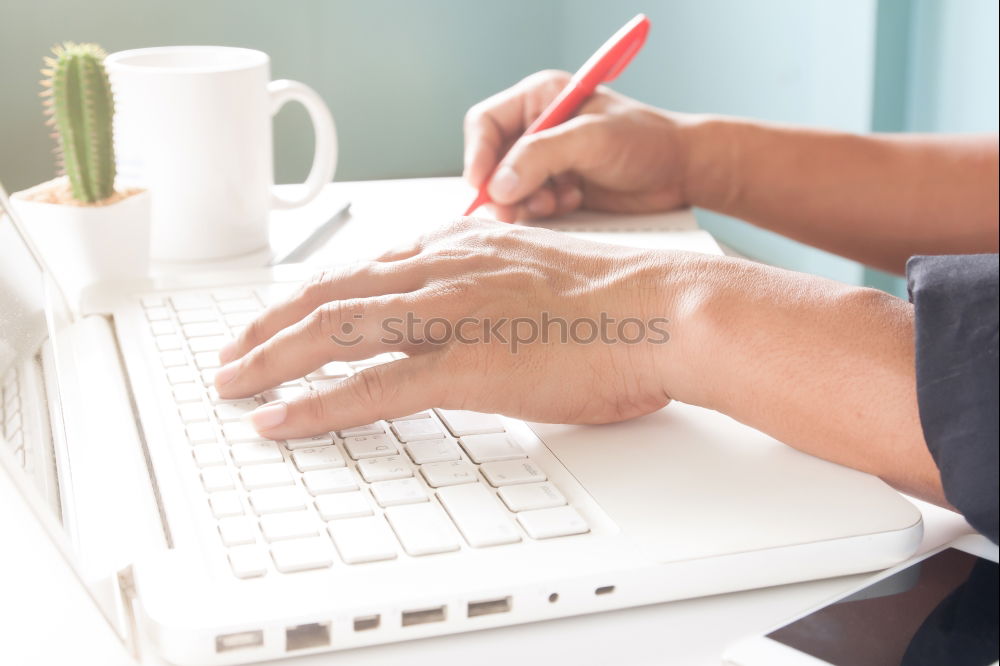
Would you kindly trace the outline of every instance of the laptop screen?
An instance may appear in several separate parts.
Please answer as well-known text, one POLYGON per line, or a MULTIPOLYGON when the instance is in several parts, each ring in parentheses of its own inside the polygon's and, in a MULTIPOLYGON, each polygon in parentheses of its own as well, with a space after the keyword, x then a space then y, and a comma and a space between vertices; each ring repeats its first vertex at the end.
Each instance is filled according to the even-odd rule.
POLYGON ((34 507, 43 507, 59 524, 64 520, 57 481, 53 426, 61 426, 58 401, 50 402, 46 390, 46 376, 54 373, 53 352, 49 327, 56 325, 55 317, 59 317, 59 325, 68 324, 68 316, 59 316, 62 308, 45 307, 52 299, 46 276, 4 208, 9 202, 0 194, 0 331, 0 433, 3 441, 0 458, 11 475, 20 481, 19 485, 34 495, 29 500, 34 507))

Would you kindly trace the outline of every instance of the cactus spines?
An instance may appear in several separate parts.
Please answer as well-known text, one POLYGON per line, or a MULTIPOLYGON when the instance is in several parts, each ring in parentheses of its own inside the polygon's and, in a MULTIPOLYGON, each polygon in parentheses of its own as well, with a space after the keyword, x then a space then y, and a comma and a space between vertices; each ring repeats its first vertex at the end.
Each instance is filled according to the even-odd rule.
POLYGON ((115 164, 112 122, 114 111, 114 104, 109 82, 103 63, 106 54, 97 44, 77 44, 68 42, 53 48, 53 57, 45 58, 46 68, 41 71, 46 78, 42 82, 45 113, 49 116, 47 123, 54 128, 58 146, 58 166, 69 179, 72 196, 80 202, 91 203, 102 201, 114 194, 115 164))

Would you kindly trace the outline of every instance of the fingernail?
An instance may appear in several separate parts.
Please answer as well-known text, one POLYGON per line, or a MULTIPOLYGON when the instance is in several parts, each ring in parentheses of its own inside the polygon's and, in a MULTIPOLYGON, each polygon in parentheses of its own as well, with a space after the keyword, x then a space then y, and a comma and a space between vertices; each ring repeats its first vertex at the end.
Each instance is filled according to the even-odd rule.
POLYGON ((218 355, 221 363, 226 363, 230 361, 235 357, 237 348, 237 340, 232 340, 227 343, 219 350, 218 355))
POLYGON ((236 375, 239 369, 239 363, 233 362, 221 368, 216 372, 214 380, 217 388, 225 385, 231 381, 236 375))
POLYGON ((253 426, 258 432, 272 428, 284 422, 287 415, 287 404, 283 401, 268 403, 259 407, 249 414, 249 420, 253 426))
POLYGON ((513 197, 519 183, 519 176, 513 169, 505 165, 499 168, 492 178, 489 189, 491 197, 508 201, 513 197))

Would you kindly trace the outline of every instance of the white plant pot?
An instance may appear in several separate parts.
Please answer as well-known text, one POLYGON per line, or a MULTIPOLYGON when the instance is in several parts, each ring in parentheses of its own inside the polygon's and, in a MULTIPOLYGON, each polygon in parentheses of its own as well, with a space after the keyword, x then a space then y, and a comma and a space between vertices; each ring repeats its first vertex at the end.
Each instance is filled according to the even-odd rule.
POLYGON ((51 181, 12 195, 11 201, 35 245, 43 257, 73 309, 78 311, 81 293, 88 287, 101 281, 143 278, 149 276, 150 256, 150 196, 148 191, 137 192, 109 205, 69 205, 30 200, 30 193, 50 185, 51 181))

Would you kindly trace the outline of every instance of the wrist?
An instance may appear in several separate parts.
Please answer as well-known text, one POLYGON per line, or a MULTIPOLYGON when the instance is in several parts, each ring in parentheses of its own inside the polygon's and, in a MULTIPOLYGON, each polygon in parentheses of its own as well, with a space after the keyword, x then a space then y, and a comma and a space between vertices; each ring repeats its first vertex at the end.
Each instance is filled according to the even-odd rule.
POLYGON ((668 340, 655 348, 653 361, 663 393, 680 402, 711 408, 717 403, 720 374, 711 366, 722 352, 717 345, 719 338, 719 313, 725 312, 733 291, 730 282, 739 271, 740 260, 710 255, 665 251, 659 254, 654 301, 647 310, 667 319, 668 340))
POLYGON ((737 119, 711 115, 685 115, 678 123, 678 142, 683 159, 683 195, 688 205, 718 210, 729 210, 740 195, 739 167, 741 158, 742 137, 747 123, 737 119))

